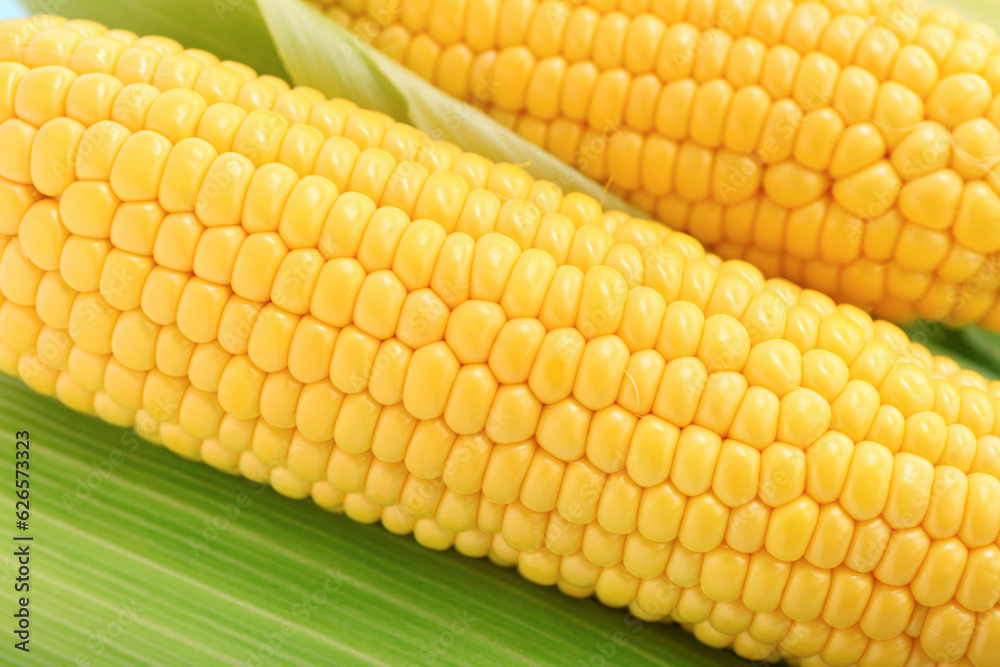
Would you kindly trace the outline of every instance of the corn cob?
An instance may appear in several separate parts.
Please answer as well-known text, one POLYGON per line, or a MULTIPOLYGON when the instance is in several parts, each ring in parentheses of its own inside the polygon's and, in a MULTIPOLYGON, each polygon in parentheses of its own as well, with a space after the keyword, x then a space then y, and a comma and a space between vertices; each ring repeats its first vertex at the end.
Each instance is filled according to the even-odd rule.
POLYGON ((953 325, 975 323, 1000 331, 996 254, 1000 247, 1000 194, 994 170, 1000 158, 1000 38, 986 25, 964 22, 954 10, 928 9, 914 0, 699 0, 657 1, 510 0, 388 3, 383 0, 317 0, 331 16, 444 91, 485 109, 492 117, 596 179, 676 229, 690 233, 723 258, 744 258, 771 276, 781 276, 902 324, 919 316, 953 325))
POLYGON ((629 610, 642 619, 680 622, 702 641, 752 658, 808 665, 995 665, 1000 636, 1000 385, 910 342, 898 327, 732 260, 722 261, 684 234, 600 208, 598 202, 428 138, 413 128, 307 89, 296 89, 157 38, 142 38, 87 22, 38 17, 0 24, 0 370, 76 409, 137 431, 180 455, 272 485, 277 491, 417 539, 431 549, 449 548, 511 566, 533 581, 629 610), (211 99, 228 77, 227 96, 244 106, 211 99), (156 84, 124 83, 136 71, 156 84))

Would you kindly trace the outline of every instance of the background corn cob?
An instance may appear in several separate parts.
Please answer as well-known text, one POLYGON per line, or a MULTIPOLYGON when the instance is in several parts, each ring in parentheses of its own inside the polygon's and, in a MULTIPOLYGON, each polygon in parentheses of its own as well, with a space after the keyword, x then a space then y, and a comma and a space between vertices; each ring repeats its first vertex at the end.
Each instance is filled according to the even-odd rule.
MULTIPOLYGON (((600 210, 596 202, 532 181, 516 168, 491 164, 343 102, 309 106, 320 136, 272 111, 246 115, 185 91, 119 86, 111 75, 78 73, 52 63, 67 59, 67 33, 103 30, 77 21, 34 34, 31 21, 0 24, 5 34, 2 145, 4 251, 0 260, 0 357, 3 368, 73 407, 139 430, 184 455, 270 483, 278 490, 416 536, 421 543, 514 564, 530 579, 629 607, 642 618, 670 617, 690 625, 701 640, 759 657, 800 656, 816 664, 913 664, 958 659, 987 665, 995 641, 998 585, 997 385, 909 343, 897 328, 734 262, 721 262, 681 234, 600 210), (403 149, 385 141, 401 133, 412 139, 403 149)), ((315 91, 297 90, 287 100, 316 100, 315 91)))
POLYGON ((886 1, 606 2, 574 0, 392 3, 380 0, 322 1, 328 14, 445 91, 485 109, 494 118, 598 180, 677 229, 688 231, 724 258, 745 258, 771 276, 780 275, 901 323, 918 316, 957 325, 976 322, 990 329, 1000 328, 995 255, 1000 248, 1000 203, 993 171, 1000 156, 997 34, 984 24, 966 22, 952 9, 928 9, 922 2, 886 1))

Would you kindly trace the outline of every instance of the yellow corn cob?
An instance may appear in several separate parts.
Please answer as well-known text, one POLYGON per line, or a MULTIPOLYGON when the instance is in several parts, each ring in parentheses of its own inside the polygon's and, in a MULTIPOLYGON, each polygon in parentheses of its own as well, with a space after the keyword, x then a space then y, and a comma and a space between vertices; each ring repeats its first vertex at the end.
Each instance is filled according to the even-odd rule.
POLYGON ((165 40, 109 31, 93 23, 39 17, 0 24, 0 370, 76 409, 127 427, 181 455, 273 486, 277 491, 417 539, 424 546, 491 558, 536 582, 627 609, 642 619, 680 622, 703 642, 755 659, 806 665, 996 665, 1000 631, 1000 385, 910 342, 898 327, 732 260, 722 261, 684 234, 600 208, 598 202, 428 138, 413 128, 310 90, 296 89, 165 40), (209 101, 228 77, 227 102, 209 101), (124 84, 124 73, 158 82, 124 84))
POLYGON ((955 325, 974 323, 1000 331, 996 254, 1000 249, 1000 188, 994 170, 1000 160, 1000 40, 989 26, 964 22, 954 10, 929 9, 914 0, 593 0, 518 0, 405 2, 320 0, 328 14, 445 91, 485 109, 492 117, 617 191, 677 230, 687 231, 725 258, 742 258, 761 268, 766 276, 781 276, 901 323, 919 316, 955 325))

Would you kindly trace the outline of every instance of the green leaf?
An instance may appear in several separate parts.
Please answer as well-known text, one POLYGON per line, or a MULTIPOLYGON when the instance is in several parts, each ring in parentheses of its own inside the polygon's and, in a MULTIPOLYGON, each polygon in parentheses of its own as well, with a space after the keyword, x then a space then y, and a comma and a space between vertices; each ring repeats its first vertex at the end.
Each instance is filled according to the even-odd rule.
POLYGON ((957 339, 953 347, 957 349, 960 343, 977 365, 987 368, 989 372, 984 374, 994 379, 1000 378, 1000 334, 989 332, 977 327, 968 327, 954 334, 957 339))
POLYGON ((198 48, 206 50, 225 60, 236 60, 254 68, 261 74, 270 74, 287 79, 287 75, 254 0, 101 0, 25 0, 24 5, 33 13, 59 14, 68 18, 84 18, 100 22, 111 28, 128 29, 140 35, 161 35, 175 39, 188 48, 198 48))
MULTIPOLYGON (((450 552, 438 553, 419 546, 412 538, 392 535, 378 525, 360 525, 341 515, 328 514, 309 501, 288 500, 269 489, 180 458, 125 431, 72 412, 55 401, 32 393, 20 382, 0 374, 0 438, 7 471, 2 493, 7 541, 14 534, 13 473, 15 431, 30 431, 31 519, 31 575, 32 661, 23 664, 132 665, 462 665, 744 665, 734 654, 704 647, 676 626, 640 623, 593 600, 578 600, 525 581, 515 571, 450 552)), ((16 564, 10 555, 0 556, 0 612, 9 622, 15 609, 12 588, 16 564)))
POLYGON ((303 0, 258 0, 261 11, 287 69, 296 83, 317 88, 329 96, 349 98, 364 107, 381 111, 399 120, 408 121, 435 138, 453 142, 465 149, 496 161, 523 165, 533 176, 555 182, 565 190, 584 192, 604 202, 606 208, 626 211, 635 216, 647 217, 636 209, 542 149, 505 128, 478 110, 445 94, 398 63, 366 45, 314 6, 303 0))

